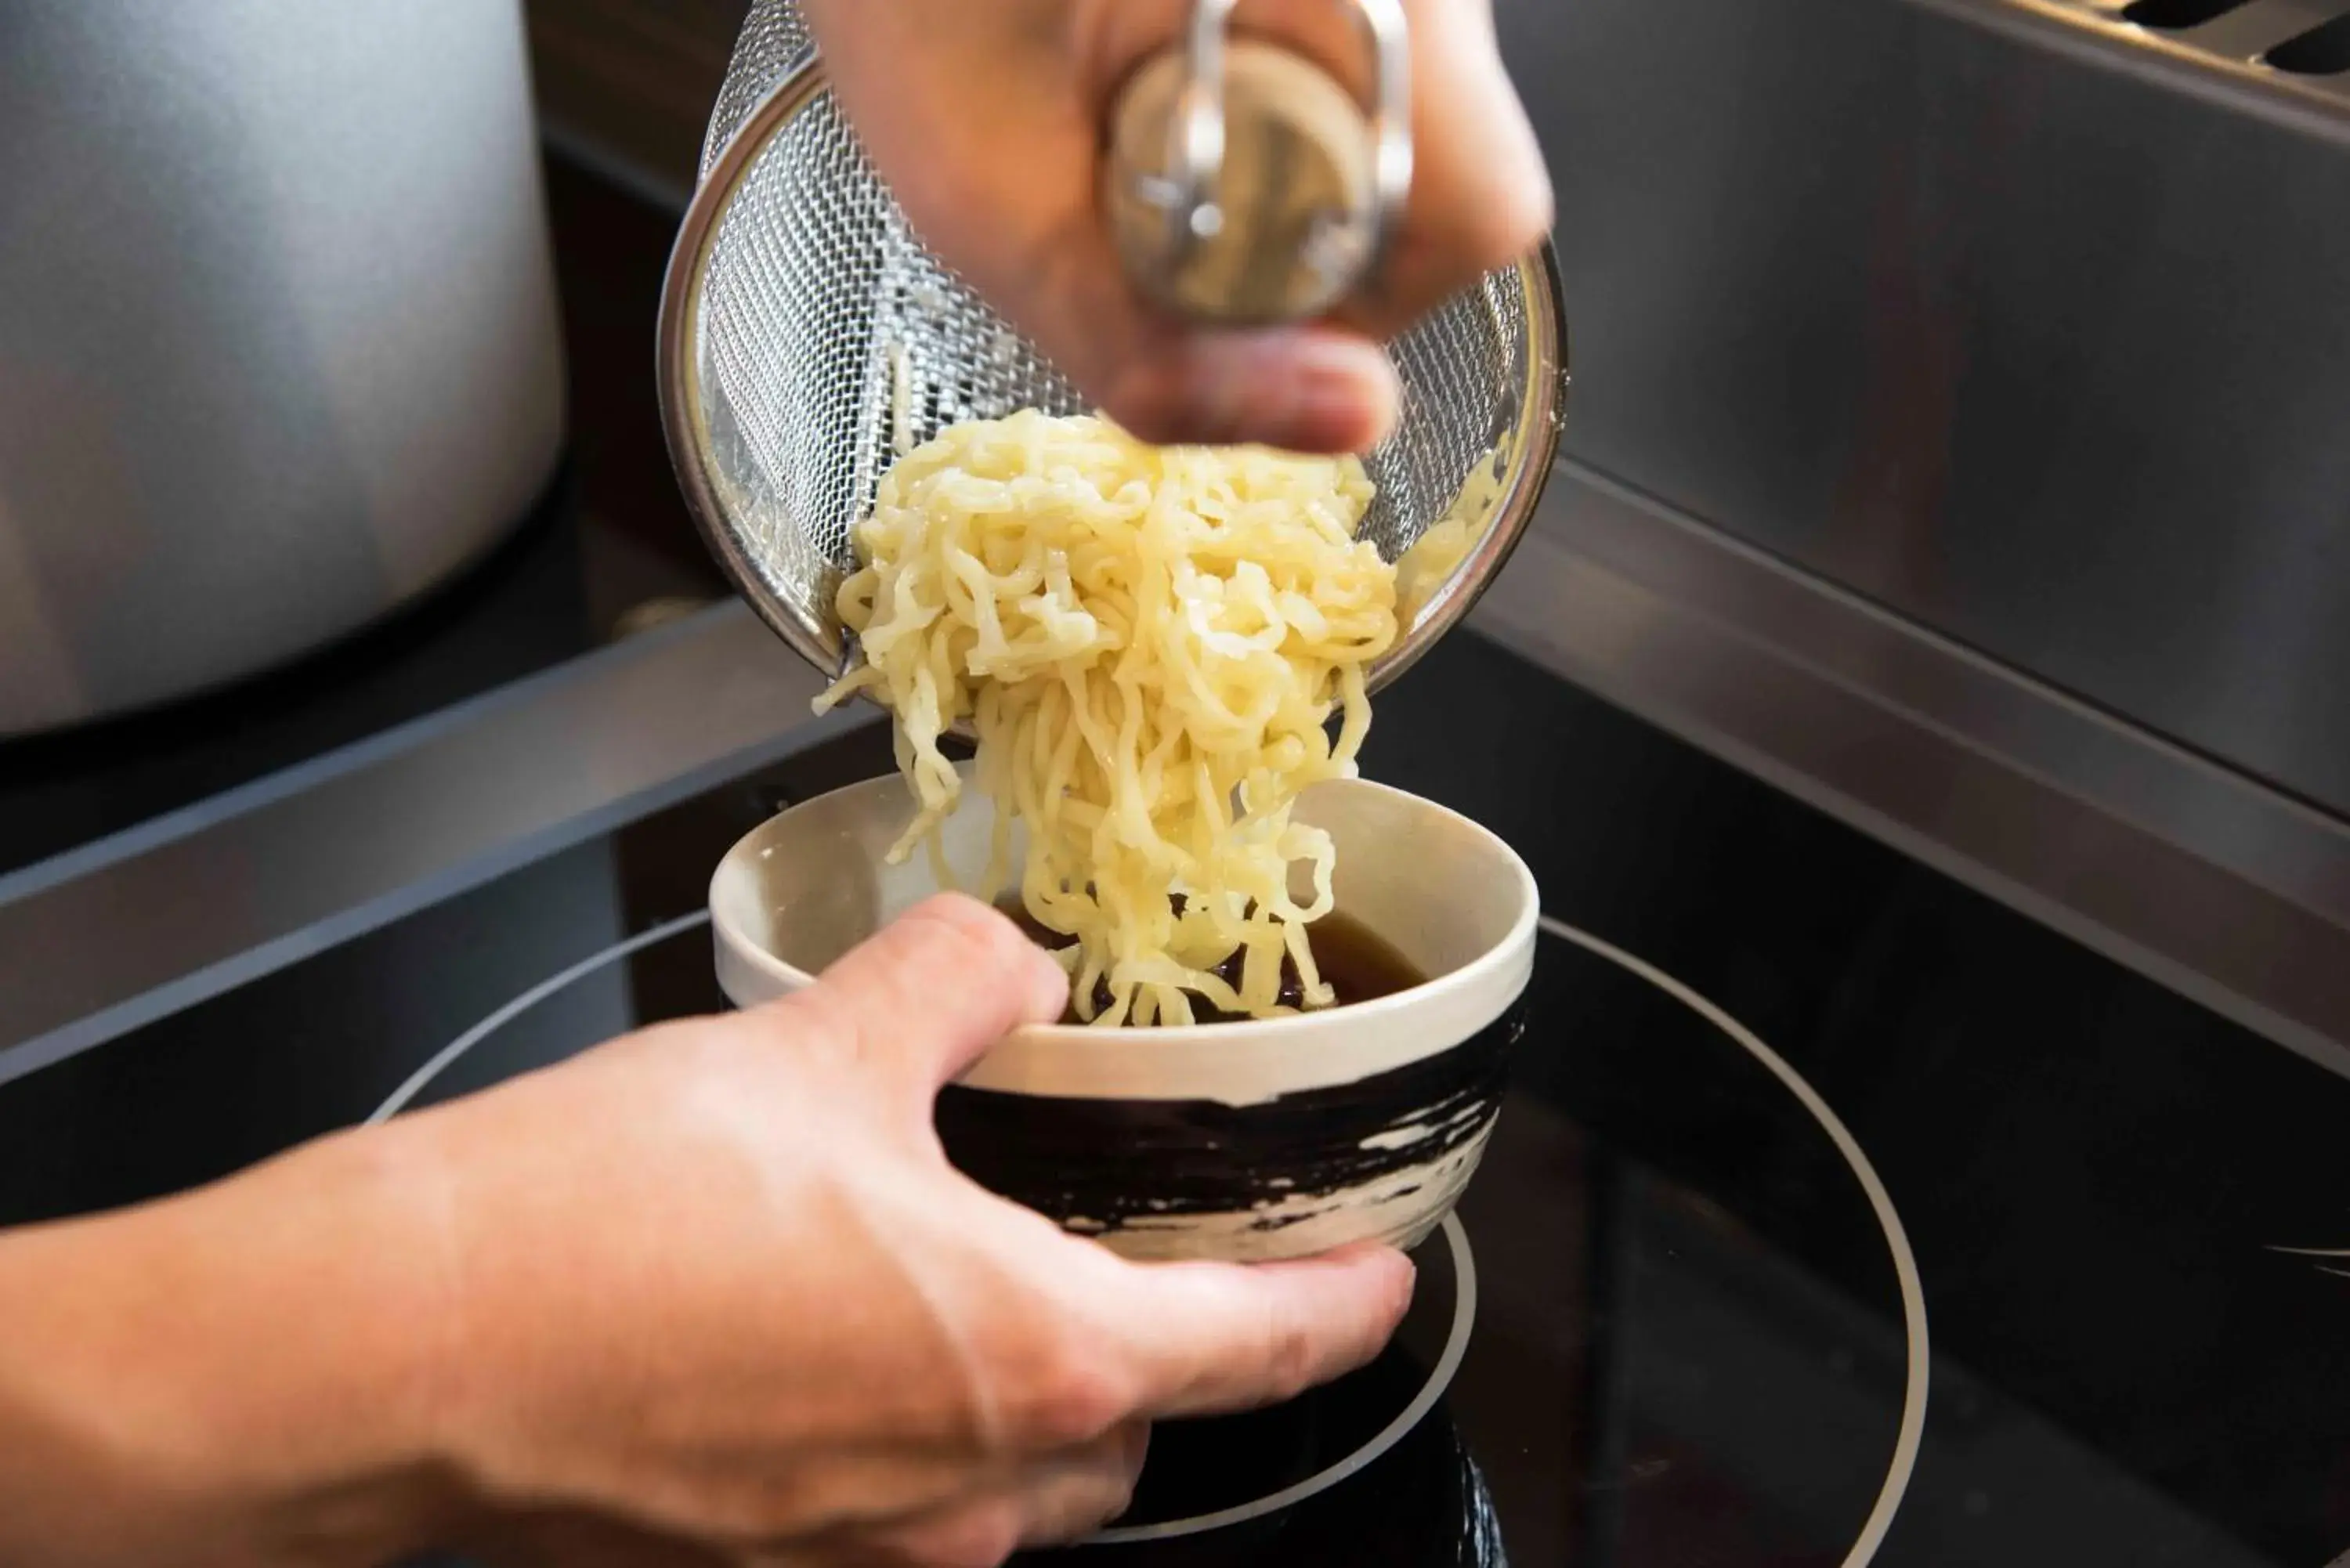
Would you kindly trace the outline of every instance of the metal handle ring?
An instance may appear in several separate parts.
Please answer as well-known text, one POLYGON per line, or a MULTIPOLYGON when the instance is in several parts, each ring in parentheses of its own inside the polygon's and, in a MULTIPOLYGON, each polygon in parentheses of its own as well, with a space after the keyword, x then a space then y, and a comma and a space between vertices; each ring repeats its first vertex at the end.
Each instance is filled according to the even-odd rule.
MULTIPOLYGON (((1221 174, 1225 144, 1224 56, 1238 0, 1195 0, 1188 38, 1186 82, 1178 100, 1172 129, 1171 185, 1167 202, 1173 254, 1180 259, 1220 231, 1223 215, 1216 202, 1202 196, 1221 174)), ((1377 273, 1400 224, 1413 174, 1409 26, 1399 0, 1341 0, 1351 7, 1375 68, 1373 100, 1368 107, 1373 152, 1371 232, 1365 264, 1366 274, 1377 273)))

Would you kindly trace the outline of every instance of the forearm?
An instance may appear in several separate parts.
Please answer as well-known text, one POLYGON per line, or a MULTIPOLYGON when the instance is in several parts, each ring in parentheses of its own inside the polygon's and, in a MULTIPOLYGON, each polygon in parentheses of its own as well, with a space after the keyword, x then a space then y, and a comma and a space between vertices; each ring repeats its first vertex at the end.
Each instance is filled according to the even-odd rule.
POLYGON ((437 1338, 449 1309, 435 1274, 429 1193, 421 1203, 394 1142, 366 1135, 333 1139, 198 1193, 121 1213, 0 1234, 0 1562, 51 1564, 377 1563, 429 1540, 456 1492, 435 1460, 437 1338))

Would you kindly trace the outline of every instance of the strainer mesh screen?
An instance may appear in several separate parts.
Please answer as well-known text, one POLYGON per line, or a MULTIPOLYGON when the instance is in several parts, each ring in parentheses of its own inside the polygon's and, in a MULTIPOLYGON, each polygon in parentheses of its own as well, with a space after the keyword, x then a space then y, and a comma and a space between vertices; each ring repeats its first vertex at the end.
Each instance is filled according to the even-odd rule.
POLYGON ((755 0, 742 27, 707 128, 700 173, 705 178, 723 150, 758 104, 813 51, 813 36, 794 0, 755 0))
MULTIPOLYGON (((893 457, 894 361, 902 353, 910 383, 911 436, 919 442, 951 422, 1032 407, 1066 414, 1086 407, 1071 384, 922 246, 866 160, 828 91, 819 90, 773 131, 738 181, 713 230, 693 322, 691 364, 701 416, 701 461, 716 503, 762 587, 834 652, 838 647, 831 597, 849 560, 848 524, 869 505, 879 476, 893 457)), ((1509 462, 1528 370, 1531 267, 1492 274, 1388 346, 1406 390, 1399 430, 1366 461, 1379 493, 1364 530, 1391 560, 1450 511, 1478 465, 1509 462)), ((764 0, 745 23, 712 125, 705 171, 758 104, 808 56, 807 34, 792 5, 764 0)))

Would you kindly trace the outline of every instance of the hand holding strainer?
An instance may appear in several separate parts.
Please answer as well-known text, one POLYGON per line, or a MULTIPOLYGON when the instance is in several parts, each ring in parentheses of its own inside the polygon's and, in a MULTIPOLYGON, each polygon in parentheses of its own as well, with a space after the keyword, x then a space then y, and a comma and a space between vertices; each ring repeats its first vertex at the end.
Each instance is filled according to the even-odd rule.
MULTIPOLYGON (((851 562, 849 531, 904 440, 923 441, 951 423, 1034 408, 1058 414, 1119 407, 1120 359, 1279 351, 1290 334, 1341 339, 1336 328, 1273 325, 1326 314, 1377 319, 1406 205, 1414 161, 1405 12, 1397 0, 1327 0, 1357 18, 1362 96, 1294 49, 1229 34, 1234 0, 1195 0, 1189 27, 1127 73, 1082 137, 1097 173, 1071 241, 1033 259, 1045 285, 1071 253, 1105 261, 1055 290, 1013 267, 982 279, 1017 301, 1084 373, 1074 380, 922 242, 875 161, 910 180, 927 223, 946 215, 947 251, 976 273, 999 261, 970 213, 940 202, 934 171, 902 117, 860 110, 874 158, 850 122, 797 4, 759 0, 746 22, 713 116, 700 182, 670 265, 660 319, 660 384, 671 452, 691 509, 738 588, 775 629, 820 669, 837 670, 847 650, 833 597, 851 562), (1066 317, 1067 297, 1091 292, 1086 327, 1066 317)), ((1384 346, 1401 393, 1395 427, 1363 459, 1378 493, 1362 533, 1402 566, 1403 633, 1369 675, 1375 688, 1403 670, 1464 612, 1516 542, 1548 475, 1566 385, 1565 330, 1547 244, 1447 298, 1384 346), (1441 553, 1411 547, 1442 523, 1441 553)), ((993 25, 992 5, 934 5, 931 0, 828 0, 844 7, 827 36, 844 75, 906 70, 906 101, 930 105, 917 53, 957 47, 936 34, 993 25)), ((1106 0, 1098 13, 1112 30, 1151 8, 1106 0)), ((1024 148, 988 148, 1016 182, 1024 148)), ((1040 168, 1073 151, 1066 137, 1035 151, 1040 168)))

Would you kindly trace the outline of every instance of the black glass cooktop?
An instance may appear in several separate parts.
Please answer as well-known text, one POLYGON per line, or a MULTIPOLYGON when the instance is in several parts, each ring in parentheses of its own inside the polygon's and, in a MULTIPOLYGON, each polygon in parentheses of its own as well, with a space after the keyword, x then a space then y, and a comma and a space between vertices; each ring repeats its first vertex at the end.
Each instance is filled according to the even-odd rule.
MULTIPOLYGON (((1422 1250, 1423 1293, 1399 1342, 1372 1368, 1281 1409, 1162 1433, 1132 1516, 1076 1557, 1104 1563, 1572 1563, 1638 1568, 1826 1564, 2322 1564, 2350 1543, 2350 1285, 2289 1248, 2350 1244, 2350 1086, 1464 636, 1451 639, 1383 701, 1366 771, 1468 808, 1520 845, 1552 911, 1511 1099, 1458 1223, 1422 1250)), ((707 871, 726 845, 783 804, 889 767, 884 734, 868 727, 572 845, 0 1087, 0 1223, 118 1204, 200 1181, 327 1128, 483 1085, 650 1020, 720 1006, 701 909, 707 871)))

